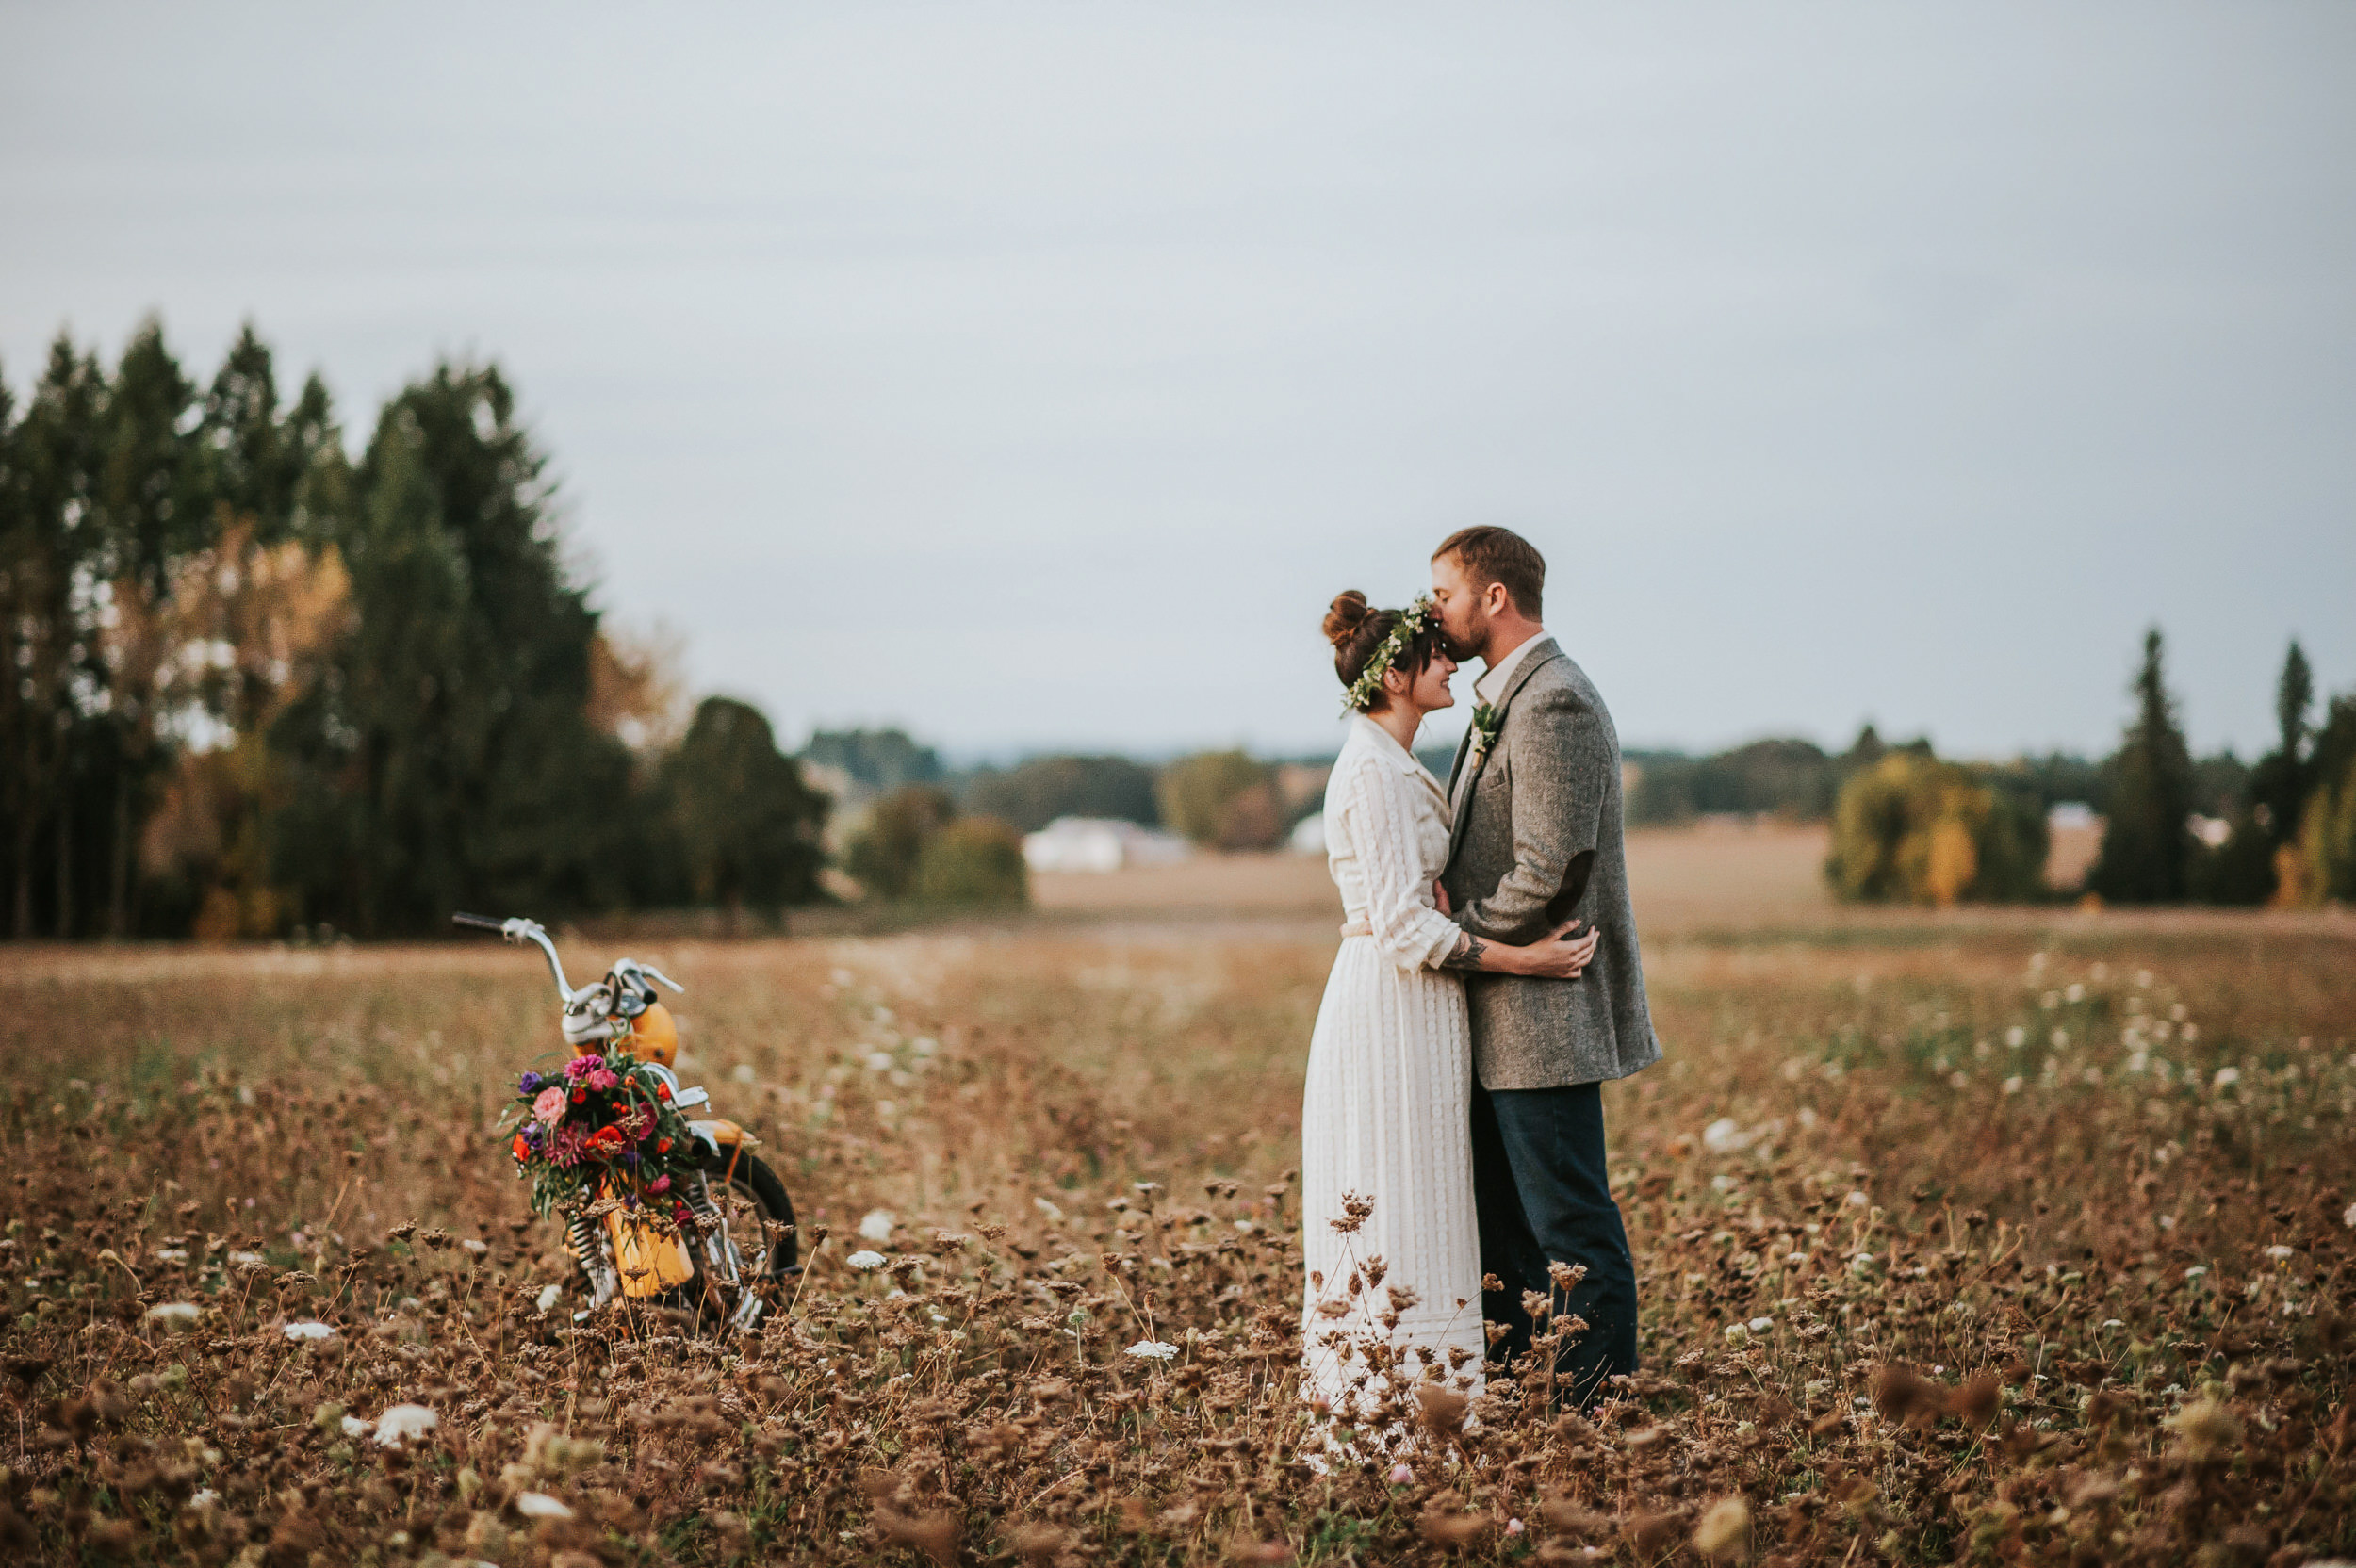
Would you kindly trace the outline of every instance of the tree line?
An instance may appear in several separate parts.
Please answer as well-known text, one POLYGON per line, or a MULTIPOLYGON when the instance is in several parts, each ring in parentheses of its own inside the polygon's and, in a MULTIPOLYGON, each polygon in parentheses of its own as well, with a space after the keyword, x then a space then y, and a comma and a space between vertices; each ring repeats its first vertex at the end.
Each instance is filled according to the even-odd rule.
POLYGON ((2306 905, 2356 898, 2356 691, 2331 699, 2318 717, 2311 667, 2294 639, 2276 687, 2276 744, 2251 765, 2226 754, 2196 761, 2183 733, 2178 701, 2167 685, 2164 638, 2156 627, 2148 632, 2132 690, 2135 707, 2118 749, 2098 765, 2058 756, 1991 766, 1941 761, 1922 743, 1850 766, 1837 790, 1826 874, 1836 892, 1850 900, 1951 904, 1960 900, 2021 901, 2076 893, 2115 904, 2306 905), (2047 808, 2060 799, 2083 800, 2102 814, 2101 845, 2081 890, 2046 887, 2047 808))
POLYGON ((207 382, 193 379, 151 319, 109 368, 62 334, 21 400, 0 374, 0 794, 6 805, 0 875, 15 937, 256 936, 330 929, 374 938, 437 930, 456 907, 567 916, 638 905, 781 906, 814 896, 826 804, 748 705, 712 696, 687 711, 660 657, 613 638, 561 553, 548 459, 519 422, 514 390, 496 365, 442 364, 385 401, 355 457, 318 376, 285 397, 272 352, 249 324, 207 382))
MULTIPOLYGON (((356 454, 318 376, 285 396, 270 349, 247 326, 207 382, 191 377, 151 319, 109 367, 62 334, 21 399, 0 373, 0 890, 14 937, 267 937, 333 930, 372 938, 434 932, 458 906, 567 917, 692 905, 761 912, 821 899, 831 787, 860 808, 839 858, 870 895, 951 903, 1018 902, 1026 895, 1019 836, 1063 815, 1122 817, 1225 850, 1272 849, 1321 799, 1319 762, 1209 750, 1156 765, 1110 755, 1064 755, 957 772, 898 729, 820 732, 790 758, 758 709, 717 695, 688 706, 663 653, 612 634, 560 547, 554 483, 498 366, 443 363, 384 401, 356 454)), ((2310 669, 2294 643, 2278 684, 2278 743, 2255 763, 2189 754, 2153 631, 2135 685, 2135 711, 2117 752, 2100 762, 2060 755, 1988 765, 1940 760, 1925 739, 1889 745, 1869 725, 1844 752, 1775 739, 1708 756, 1632 751, 1631 823, 1667 823, 1720 811, 1832 822, 1828 879, 1843 897, 1932 901, 2040 898, 2051 806, 2086 800, 2107 823, 2088 890, 2112 902, 2295 903, 2356 896, 2356 692, 2318 704, 2310 669)))

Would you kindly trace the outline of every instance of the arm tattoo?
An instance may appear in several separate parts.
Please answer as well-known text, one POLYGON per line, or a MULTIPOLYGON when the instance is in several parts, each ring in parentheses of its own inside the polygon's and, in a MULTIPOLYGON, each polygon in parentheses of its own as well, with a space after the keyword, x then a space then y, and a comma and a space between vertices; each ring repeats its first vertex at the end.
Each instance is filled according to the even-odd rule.
POLYGON ((1484 967, 1482 961, 1488 945, 1467 932, 1461 934, 1455 949, 1442 960, 1440 967, 1446 969, 1479 970, 1484 967))

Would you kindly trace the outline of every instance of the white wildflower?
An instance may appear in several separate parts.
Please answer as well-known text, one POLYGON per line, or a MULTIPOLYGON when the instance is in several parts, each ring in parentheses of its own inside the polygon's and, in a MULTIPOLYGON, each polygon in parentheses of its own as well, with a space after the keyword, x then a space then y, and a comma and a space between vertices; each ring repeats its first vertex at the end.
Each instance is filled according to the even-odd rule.
POLYGON ((871 1250, 863 1250, 854 1252, 845 1260, 848 1266, 858 1270, 868 1271, 879 1269, 885 1266, 887 1260, 884 1255, 871 1250))
POLYGON ((2278 1261, 2286 1260, 2294 1256, 2294 1250, 2288 1246, 2277 1244, 2265 1248, 2265 1255, 2278 1261))
POLYGON ((561 1284, 551 1283, 543 1287, 535 1298, 535 1307, 538 1312, 545 1313, 555 1307, 561 1299, 563 1292, 561 1284))
POLYGON ((1179 1347, 1170 1343, 1152 1340, 1142 1340, 1128 1348, 1126 1353, 1130 1356, 1145 1360, 1167 1361, 1175 1357, 1179 1352, 1179 1347))
POLYGON ((1702 1132, 1702 1142, 1711 1153, 1726 1153, 1740 1151, 1747 1141, 1743 1138, 1738 1122, 1733 1118, 1721 1118, 1708 1125, 1702 1132))
POLYGON ((288 1339, 300 1341, 320 1341, 334 1336, 336 1331, 333 1327, 322 1322, 307 1320, 283 1324, 282 1331, 288 1339))
POLYGON ((1774 1318, 1763 1315, 1749 1320, 1747 1327, 1752 1333, 1765 1333, 1774 1328, 1774 1318))
POLYGON ((894 1059, 890 1053, 882 1051, 870 1052, 865 1060, 867 1068, 872 1071, 880 1073, 889 1071, 895 1064, 894 1059))
POLYGON ((347 1438, 357 1439, 366 1435, 373 1429, 373 1423, 362 1418, 347 1414, 340 1418, 340 1429, 347 1438))
POLYGON ((2218 1069, 2213 1079, 2213 1086, 2221 1088, 2237 1084, 2240 1077, 2239 1070, 2232 1066, 2218 1069))
POLYGON ((575 1512, 570 1507, 555 1497, 538 1491, 527 1491, 517 1494, 513 1501, 517 1512, 528 1518, 545 1518, 558 1520, 571 1520, 575 1512))
POLYGON ((2026 1028, 2021 1025, 2015 1025, 2006 1030, 2005 1040, 2009 1048, 2018 1050, 2024 1046, 2026 1038, 2026 1028))
POLYGON ((201 1315, 202 1310, 195 1302, 162 1302, 148 1309, 144 1315, 148 1319, 174 1331, 184 1331, 192 1328, 201 1315))
POLYGON ((891 1240, 896 1218, 889 1210, 876 1209, 869 1212, 861 1218, 858 1229, 860 1238, 881 1244, 891 1240))
POLYGON ((438 1415, 429 1408, 412 1403, 401 1403, 390 1407, 378 1417, 375 1423, 375 1441, 381 1446, 399 1446, 435 1429, 438 1425, 438 1415))

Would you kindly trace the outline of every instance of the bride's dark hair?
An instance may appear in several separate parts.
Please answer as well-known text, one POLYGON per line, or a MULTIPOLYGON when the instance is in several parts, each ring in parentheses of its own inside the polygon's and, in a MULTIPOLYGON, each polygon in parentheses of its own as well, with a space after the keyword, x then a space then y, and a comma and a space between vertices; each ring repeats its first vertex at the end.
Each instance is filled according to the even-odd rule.
MULTIPOLYGON (((1402 612, 1395 610, 1373 610, 1363 593, 1350 589, 1333 598, 1323 620, 1322 631, 1333 647, 1336 673, 1346 691, 1355 686, 1376 650, 1397 627, 1402 612)), ((1391 667, 1412 676, 1420 674, 1441 646, 1442 634, 1434 614, 1391 667)), ((1378 710, 1388 704, 1387 694, 1382 694, 1369 710, 1378 710)))

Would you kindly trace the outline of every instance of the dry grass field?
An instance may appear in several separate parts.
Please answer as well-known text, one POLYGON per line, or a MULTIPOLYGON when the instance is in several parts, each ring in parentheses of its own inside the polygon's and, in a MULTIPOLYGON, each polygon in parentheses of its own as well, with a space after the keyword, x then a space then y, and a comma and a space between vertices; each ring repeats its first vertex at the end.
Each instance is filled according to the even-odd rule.
MULTIPOLYGON (((1607 1092, 1616 1181, 1642 1271, 1644 1370, 1595 1421, 1548 1411, 1544 1375, 1496 1380, 1471 1409, 1398 1368, 1396 1452, 1313 1469, 1308 1414, 1293 1396, 1301 1280, 1293 1176, 1302 1062, 1333 941, 1329 890, 1290 860, 1172 873, 1156 888, 1041 884, 1042 915, 883 937, 634 948, 679 976, 690 1064, 786 1177, 814 1261, 761 1334, 728 1340, 663 1311, 573 1321, 554 1228, 532 1222, 490 1125, 512 1073, 555 1054, 544 972, 497 944, 321 951, 16 950, 0 953, 7 1055, 0 1547, 13 1560, 272 1564, 965 1563, 1947 1561, 2297 1563, 2355 1554, 2356 924, 2328 917, 1857 914, 1823 906, 1804 834, 1648 839, 1636 854, 1653 996, 1669 1059, 1607 1092), (398 1402, 433 1409, 436 1426, 393 1448, 363 1426, 398 1402)), ((616 955, 582 941, 576 971, 616 955)))

